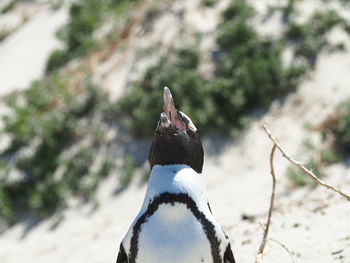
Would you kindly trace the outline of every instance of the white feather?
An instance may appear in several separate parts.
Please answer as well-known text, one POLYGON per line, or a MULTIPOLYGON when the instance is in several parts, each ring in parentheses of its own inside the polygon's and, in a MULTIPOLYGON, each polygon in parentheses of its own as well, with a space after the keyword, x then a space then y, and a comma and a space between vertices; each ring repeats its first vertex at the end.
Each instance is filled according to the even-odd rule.
MULTIPOLYGON (((173 206, 170 204, 164 204, 160 205, 157 211, 142 225, 139 237, 139 249, 137 258, 137 262, 159 262, 178 263, 211 262, 212 260, 210 245, 202 226, 198 220, 184 204, 177 203, 173 206)), ((133 232, 133 227, 139 217, 143 215, 154 198, 165 192, 176 194, 185 193, 189 195, 195 202, 199 211, 203 212, 207 218, 215 227, 217 238, 221 241, 220 245, 220 249, 223 254, 228 243, 220 226, 215 219, 208 208, 203 179, 203 175, 196 173, 191 167, 184 165, 168 165, 164 166, 156 165, 152 169, 144 201, 140 211, 122 242, 127 253, 130 249, 130 242, 133 232)))
POLYGON ((164 204, 159 206, 159 209, 149 219, 143 226, 142 230, 139 236, 139 250, 137 258, 137 262, 149 263, 160 262, 185 262, 192 263, 204 261, 206 259, 211 259, 211 255, 210 244, 201 225, 184 204, 176 204, 173 206, 170 204, 164 204))

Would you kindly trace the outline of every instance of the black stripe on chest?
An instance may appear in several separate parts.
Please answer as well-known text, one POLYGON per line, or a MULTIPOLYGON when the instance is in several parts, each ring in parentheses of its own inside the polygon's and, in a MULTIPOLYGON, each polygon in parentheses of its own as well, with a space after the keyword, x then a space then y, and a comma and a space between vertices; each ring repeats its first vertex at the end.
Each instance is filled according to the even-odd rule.
POLYGON ((133 228, 133 234, 131 239, 129 259, 129 263, 136 263, 136 259, 138 252, 138 239, 142 224, 146 222, 149 217, 152 216, 161 204, 170 204, 174 205, 176 202, 185 204, 188 208, 201 224, 204 231, 210 243, 211 247, 211 252, 213 259, 213 263, 221 263, 222 259, 220 255, 220 242, 217 237, 215 232, 215 228, 213 224, 206 217, 203 212, 199 211, 198 207, 191 197, 187 194, 173 194, 165 192, 160 195, 153 200, 148 206, 148 208, 142 216, 138 219, 133 228))

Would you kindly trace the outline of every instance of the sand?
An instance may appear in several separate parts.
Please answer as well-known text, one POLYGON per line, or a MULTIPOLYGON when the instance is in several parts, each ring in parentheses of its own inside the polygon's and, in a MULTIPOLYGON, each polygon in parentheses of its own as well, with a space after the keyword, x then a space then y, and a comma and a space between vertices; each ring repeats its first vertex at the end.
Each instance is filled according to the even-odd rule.
MULTIPOLYGON (((4 41, 0 42, 0 70, 1 74, 0 81, 0 97, 16 90, 22 90, 28 87, 32 81, 40 79, 45 73, 46 62, 52 51, 62 46, 62 43, 56 38, 56 31, 67 21, 68 9, 65 5, 57 10, 53 10, 47 5, 38 10, 35 14, 28 14, 28 22, 18 25, 13 33, 7 37, 4 41)), ((18 14, 13 14, 8 20, 17 19, 18 14)))

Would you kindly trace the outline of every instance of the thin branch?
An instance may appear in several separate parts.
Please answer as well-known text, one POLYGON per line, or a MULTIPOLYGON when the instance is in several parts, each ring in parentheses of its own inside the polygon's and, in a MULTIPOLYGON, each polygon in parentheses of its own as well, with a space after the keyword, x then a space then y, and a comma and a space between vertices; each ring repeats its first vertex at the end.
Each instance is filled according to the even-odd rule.
POLYGON ((297 166, 303 171, 307 174, 310 175, 313 180, 319 184, 337 193, 345 198, 349 201, 350 201, 350 196, 344 193, 340 190, 337 188, 326 183, 317 177, 313 172, 308 169, 301 163, 297 161, 290 157, 289 156, 284 149, 280 144, 276 138, 272 135, 268 127, 264 123, 263 127, 265 131, 268 136, 273 142, 275 146, 279 149, 283 156, 284 157, 292 163, 297 166))
POLYGON ((269 238, 270 240, 278 244, 287 251, 287 252, 290 256, 292 261, 292 263, 296 263, 295 262, 293 254, 285 245, 278 241, 274 239, 270 238, 269 238))
MULTIPOLYGON (((274 242, 278 244, 284 249, 285 249, 290 256, 291 258, 292 263, 295 263, 294 256, 293 257, 293 252, 292 252, 282 243, 270 237, 269 239, 268 237, 269 240, 274 242)), ((254 263, 262 263, 262 260, 263 254, 257 254, 256 258, 256 262, 254 263)), ((260 226, 264 231, 265 227, 260 223, 259 224, 260 226)))
POLYGON ((258 252, 258 256, 263 254, 265 246, 266 246, 267 239, 270 225, 272 213, 274 207, 275 191, 276 184, 276 180, 273 162, 274 154, 276 149, 276 145, 274 143, 270 156, 270 171, 272 178, 272 192, 270 201, 270 205, 267 222, 266 225, 264 232, 263 238, 258 252))

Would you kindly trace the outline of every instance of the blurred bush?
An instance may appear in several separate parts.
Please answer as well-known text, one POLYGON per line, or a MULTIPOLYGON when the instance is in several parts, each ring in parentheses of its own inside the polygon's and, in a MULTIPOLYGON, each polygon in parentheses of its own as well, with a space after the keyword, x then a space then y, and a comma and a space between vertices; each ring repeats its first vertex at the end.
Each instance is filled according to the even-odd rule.
POLYGON ((15 6, 18 3, 26 1, 30 1, 28 0, 11 0, 6 3, 8 4, 5 4, 1 10, 1 14, 2 12, 3 14, 8 12, 12 10, 15 6))
POLYGON ((90 168, 94 160, 100 137, 94 135, 96 127, 89 123, 87 128, 84 123, 91 121, 97 112, 102 112, 106 106, 106 99, 94 85, 87 79, 81 84, 72 84, 65 78, 58 74, 54 74, 41 81, 34 82, 31 87, 22 94, 11 96, 7 102, 11 112, 3 117, 4 127, 2 132, 11 136, 11 142, 8 147, 0 156, 0 216, 10 222, 15 220, 16 212, 30 210, 41 216, 46 216, 65 204, 68 198, 74 194, 88 199, 97 185, 97 180, 107 174, 113 165, 106 160, 102 161, 98 169, 92 172, 90 168), (92 141, 87 146, 81 142, 89 133, 92 141))
MULTIPOLYGON (((342 103, 319 125, 314 130, 321 132, 324 143, 322 145, 318 144, 317 146, 309 142, 303 145, 306 146, 306 151, 313 152, 313 156, 307 162, 306 166, 314 172, 320 179, 326 175, 323 171, 326 166, 339 162, 350 156, 350 133, 349 129, 350 125, 350 98, 342 103)), ((309 185, 314 182, 312 179, 305 175, 305 173, 298 168, 292 166, 287 169, 287 175, 294 187, 309 185)))
POLYGON ((97 43, 94 38, 93 33, 100 25, 105 1, 95 0, 87 0, 73 3, 70 9, 70 18, 67 26, 63 27, 59 33, 60 38, 64 41, 66 47, 62 50, 57 50, 52 53, 47 62, 47 72, 51 72, 56 69, 66 64, 69 60, 86 54, 97 45, 97 43))
POLYGON ((121 170, 121 174, 120 178, 121 184, 123 187, 128 186, 131 181, 136 169, 136 163, 134 159, 131 155, 126 155, 124 158, 123 162, 123 166, 121 170))
POLYGON ((171 90, 176 101, 181 102, 181 110, 191 115, 197 113, 202 116, 204 123, 208 111, 215 108, 212 103, 212 99, 207 92, 204 80, 198 75, 197 70, 199 59, 199 55, 198 51, 192 48, 178 50, 172 57, 163 57, 159 63, 155 66, 150 68, 142 81, 133 84, 127 95, 118 102, 119 111, 125 114, 124 123, 136 136, 146 136, 151 135, 154 130, 162 108, 162 90, 159 88, 166 86, 171 82, 171 90), (203 114, 198 111, 203 107, 207 107, 207 110, 203 114))
MULTIPOLYGON (((326 165, 328 165, 331 157, 326 149, 321 149, 318 144, 317 147, 309 138, 303 142, 303 147, 302 151, 304 155, 307 154, 311 155, 304 163, 303 161, 304 166, 316 174, 320 178, 325 177, 324 169, 326 165)), ((317 185, 315 181, 303 171, 298 167, 292 164, 287 168, 286 175, 289 180, 289 183, 291 187, 313 186, 317 185)))
POLYGON ((217 0, 202 0, 202 2, 204 5, 209 7, 214 5, 219 1, 217 0))
POLYGON ((255 109, 268 107, 273 100, 286 94, 294 89, 305 72, 305 68, 301 66, 295 66, 283 67, 281 57, 283 46, 282 41, 269 39, 260 36, 249 23, 255 11, 244 0, 232 1, 223 15, 223 20, 218 29, 217 45, 219 49, 215 58, 216 68, 214 79, 207 82, 198 72, 198 66, 200 62, 200 54, 197 47, 188 47, 179 49, 171 56, 163 56, 157 65, 149 69, 142 80, 131 85, 126 96, 120 100, 120 111, 126 113, 125 124, 136 136, 148 136, 152 134, 161 110, 162 100, 161 87, 169 86, 180 109, 189 115, 200 130, 216 130, 236 134, 247 122, 249 114, 255 109))
POLYGON ((70 15, 68 24, 59 30, 58 35, 60 39, 64 42, 66 48, 56 50, 52 53, 47 62, 46 71, 49 73, 63 66, 72 59, 86 55, 92 50, 98 46, 98 42, 95 38, 94 33, 106 19, 109 15, 116 16, 120 14, 120 12, 127 12, 133 6, 130 4, 138 0, 102 0, 86 0, 72 3, 70 10, 70 15))
POLYGON ((347 23, 338 13, 337 11, 332 9, 328 10, 322 11, 317 11, 313 14, 309 20, 303 23, 297 22, 293 19, 289 20, 287 28, 285 35, 287 41, 291 43, 294 48, 296 58, 300 58, 304 59, 309 66, 313 68, 317 61, 318 56, 322 51, 326 50, 330 51, 339 49, 342 50, 342 46, 340 42, 335 47, 330 44, 327 38, 327 34, 336 26, 339 25, 346 27, 347 23))
POLYGON ((350 153, 350 128, 349 130, 350 124, 350 98, 339 105, 339 107, 324 121, 320 127, 324 140, 330 142, 330 149, 333 150, 341 156, 345 157, 345 156, 349 157, 350 153))

